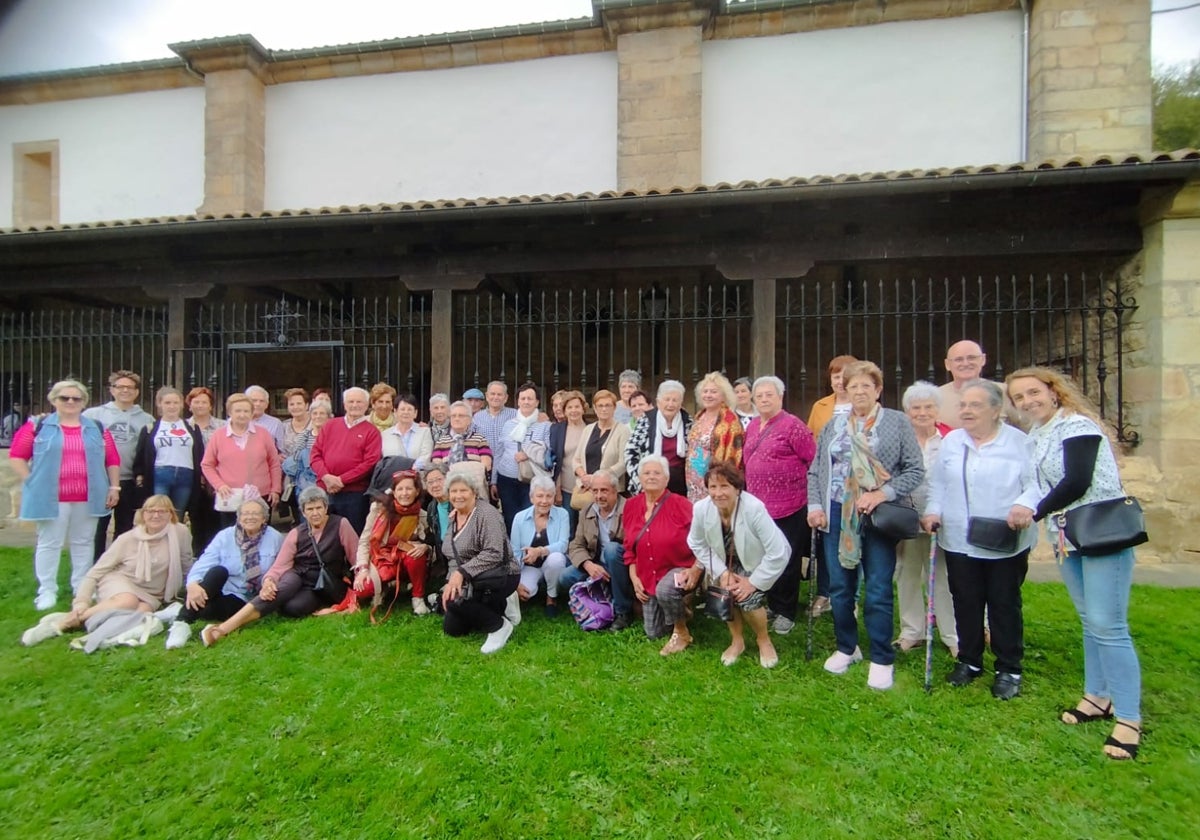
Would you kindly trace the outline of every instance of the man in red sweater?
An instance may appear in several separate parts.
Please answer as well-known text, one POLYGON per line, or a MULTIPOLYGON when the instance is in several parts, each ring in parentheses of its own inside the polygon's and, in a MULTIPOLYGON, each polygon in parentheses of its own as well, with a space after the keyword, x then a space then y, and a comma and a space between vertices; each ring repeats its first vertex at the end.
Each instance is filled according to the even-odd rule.
POLYGON ((311 468, 318 478, 318 483, 330 496, 329 510, 346 518, 358 533, 362 534, 371 501, 365 494, 372 472, 382 455, 382 439, 379 431, 366 417, 370 397, 367 391, 358 387, 351 387, 343 393, 344 416, 326 422, 318 434, 311 451, 311 468))

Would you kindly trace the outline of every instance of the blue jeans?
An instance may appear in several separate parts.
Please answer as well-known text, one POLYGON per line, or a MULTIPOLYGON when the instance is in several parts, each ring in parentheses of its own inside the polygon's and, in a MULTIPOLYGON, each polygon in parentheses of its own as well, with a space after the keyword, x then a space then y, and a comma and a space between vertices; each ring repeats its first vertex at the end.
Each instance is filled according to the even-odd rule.
POLYGON ((893 576, 896 564, 896 544, 871 529, 863 529, 861 542, 862 552, 859 566, 851 569, 842 568, 838 559, 838 544, 840 535, 841 503, 830 503, 828 532, 823 535, 826 561, 830 582, 830 595, 837 650, 850 655, 858 645, 858 626, 854 611, 860 569, 865 580, 864 620, 869 640, 869 662, 882 665, 892 665, 896 654, 891 644, 894 617, 893 576))
POLYGON ((153 494, 169 496, 176 511, 181 520, 187 508, 192 489, 194 472, 189 468, 154 466, 153 494))
MULTIPOLYGON (((628 567, 623 562, 624 551, 621 543, 611 542, 602 553, 600 561, 610 575, 613 598, 614 614, 632 615, 634 596, 628 567)), ((587 573, 573 566, 564 572, 560 579, 560 592, 569 592, 570 586, 587 579, 587 573)))
POLYGON ((1140 666, 1128 627, 1128 608, 1134 562, 1134 550, 1126 549, 1115 554, 1085 557, 1074 551, 1067 553, 1061 566, 1062 577, 1082 623, 1084 652, 1085 692, 1101 698, 1111 698, 1116 718, 1140 722, 1140 666))

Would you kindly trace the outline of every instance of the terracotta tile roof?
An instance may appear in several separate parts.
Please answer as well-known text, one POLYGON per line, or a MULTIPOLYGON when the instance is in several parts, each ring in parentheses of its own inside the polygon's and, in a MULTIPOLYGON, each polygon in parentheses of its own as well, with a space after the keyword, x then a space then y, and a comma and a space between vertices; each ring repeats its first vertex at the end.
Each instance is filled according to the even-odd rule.
POLYGON ((998 164, 790 178, 633 190, 512 196, 447 199, 273 210, 256 213, 226 214, 197 214, 32 226, 0 229, 0 236, 8 237, 58 231, 135 228, 190 224, 229 220, 261 220, 304 217, 341 217, 376 214, 399 214, 525 206, 601 204, 670 196, 695 196, 736 193, 751 198, 786 190, 800 200, 809 189, 828 198, 835 197, 839 188, 855 185, 879 185, 880 189, 917 182, 957 181, 970 178, 974 184, 985 184, 988 177, 1016 174, 1059 173, 1079 171, 1084 179, 1091 173, 1122 171, 1132 174, 1134 170, 1148 173, 1153 168, 1178 163, 1200 164, 1200 150, 1184 149, 1148 155, 1103 156, 1092 158, 1076 157, 1010 164, 998 164))

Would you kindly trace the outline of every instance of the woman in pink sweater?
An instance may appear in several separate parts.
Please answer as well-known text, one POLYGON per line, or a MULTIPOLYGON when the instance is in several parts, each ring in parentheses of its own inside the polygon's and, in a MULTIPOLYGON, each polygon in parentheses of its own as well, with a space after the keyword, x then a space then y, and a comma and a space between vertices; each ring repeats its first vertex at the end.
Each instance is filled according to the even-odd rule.
POLYGON ((253 406, 249 398, 242 394, 233 394, 226 402, 228 424, 214 433, 206 447, 201 467, 206 480, 215 493, 217 509, 221 511, 222 527, 229 527, 236 523, 236 509, 244 499, 263 497, 272 507, 277 503, 282 487, 281 463, 272 436, 264 430, 257 428, 251 421, 253 406))

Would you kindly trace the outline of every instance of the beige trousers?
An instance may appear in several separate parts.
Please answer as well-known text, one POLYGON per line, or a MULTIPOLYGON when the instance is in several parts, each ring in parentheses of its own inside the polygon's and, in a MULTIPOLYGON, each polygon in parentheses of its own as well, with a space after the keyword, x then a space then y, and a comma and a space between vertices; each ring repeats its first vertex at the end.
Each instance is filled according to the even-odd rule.
MULTIPOLYGON (((925 637, 926 610, 925 589, 928 576, 930 539, 929 535, 922 535, 914 539, 901 541, 897 547, 896 579, 899 603, 900 625, 900 639, 907 641, 923 641, 925 637)), ((958 647, 958 637, 944 556, 940 548, 937 555, 934 607, 937 627, 942 642, 949 647, 958 647)))

